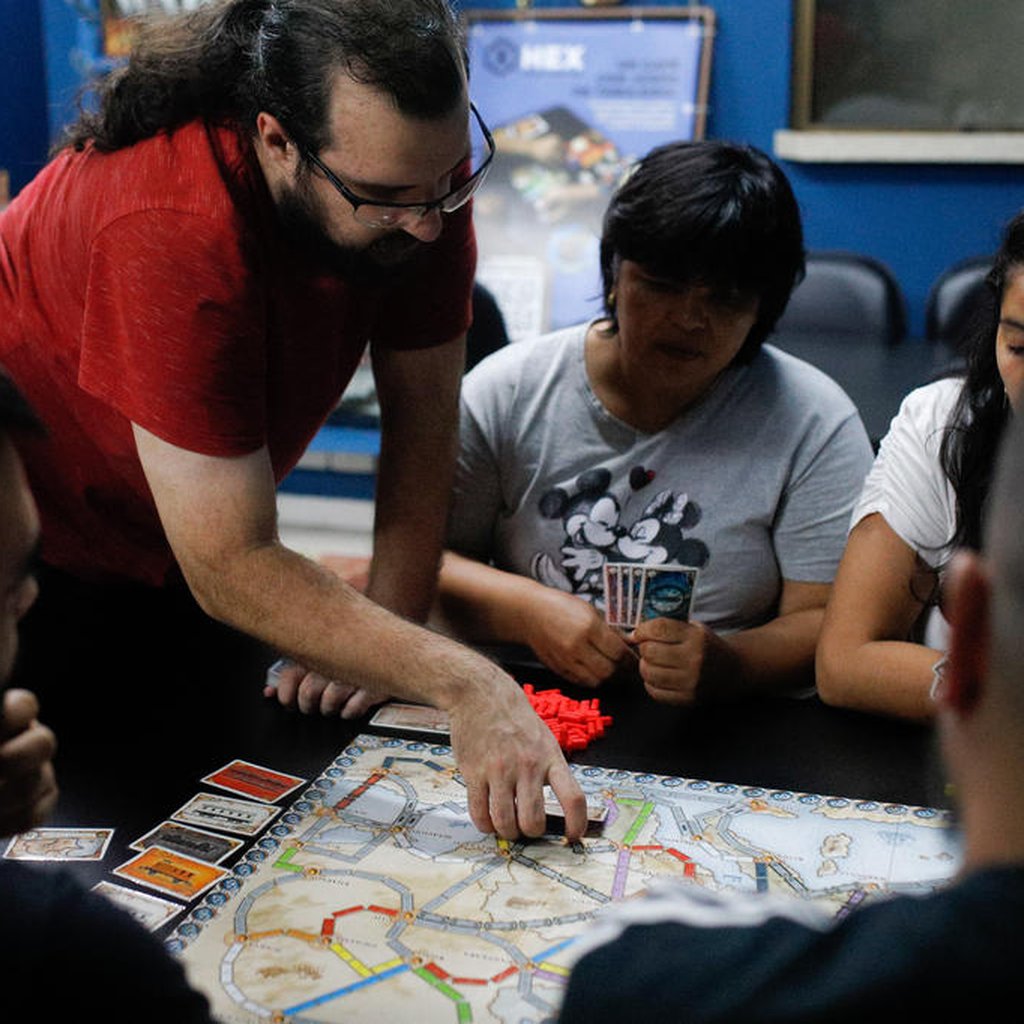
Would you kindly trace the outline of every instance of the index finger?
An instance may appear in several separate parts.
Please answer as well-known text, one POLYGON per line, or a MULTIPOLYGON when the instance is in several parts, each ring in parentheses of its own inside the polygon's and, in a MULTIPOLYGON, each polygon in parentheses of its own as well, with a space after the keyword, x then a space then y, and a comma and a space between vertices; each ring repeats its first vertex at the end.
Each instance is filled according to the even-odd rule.
POLYGON ((631 649, 622 634, 605 623, 600 621, 600 627, 591 641, 592 646, 602 655, 610 661, 617 662, 623 654, 631 649))
POLYGON ((463 776, 467 792, 467 802, 469 815, 475 827, 484 834, 493 834, 496 830, 489 813, 489 799, 488 788, 485 782, 479 782, 463 776))
POLYGON ((587 808, 586 799, 570 768, 563 758, 549 766, 547 781, 559 802, 565 814, 565 838, 571 842, 582 838, 587 828, 587 808))

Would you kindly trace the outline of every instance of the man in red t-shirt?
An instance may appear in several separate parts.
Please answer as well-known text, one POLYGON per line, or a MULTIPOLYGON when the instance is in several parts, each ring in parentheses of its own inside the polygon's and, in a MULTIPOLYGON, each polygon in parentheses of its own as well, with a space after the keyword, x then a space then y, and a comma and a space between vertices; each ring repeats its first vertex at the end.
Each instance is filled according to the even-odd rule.
POLYGON ((82 117, 64 148, 0 218, 0 358, 47 424, 49 436, 22 447, 43 523, 43 559, 76 579, 163 585, 179 571, 202 609, 311 669, 287 675, 278 689, 281 701, 351 718, 384 692, 431 702, 447 710, 475 824, 506 836, 543 831, 542 783, 548 780, 566 806, 568 834, 582 834, 585 804, 559 750, 512 680, 487 660, 420 627, 432 601, 456 443, 457 398, 476 256, 468 200, 483 177, 494 143, 467 96, 462 42, 446 0, 224 0, 144 31, 129 63, 102 86, 98 113, 82 117), (335 404, 368 344, 383 418, 373 558, 366 597, 277 540, 275 489, 335 404))

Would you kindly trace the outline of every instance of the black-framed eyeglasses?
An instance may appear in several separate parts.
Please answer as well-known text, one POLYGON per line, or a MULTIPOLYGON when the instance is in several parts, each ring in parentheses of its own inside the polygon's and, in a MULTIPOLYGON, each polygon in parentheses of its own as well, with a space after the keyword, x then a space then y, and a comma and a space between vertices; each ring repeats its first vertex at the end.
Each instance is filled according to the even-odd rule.
POLYGON ((418 203, 373 200, 362 197, 351 191, 312 151, 300 147, 302 153, 325 177, 328 181, 348 202, 353 208, 353 216, 365 226, 376 228, 389 228, 397 226, 409 219, 422 219, 435 210, 445 213, 451 213, 463 206, 474 194, 485 179, 497 149, 492 135, 474 104, 470 102, 470 108, 482 133, 486 148, 486 155, 466 180, 441 197, 430 201, 418 203))

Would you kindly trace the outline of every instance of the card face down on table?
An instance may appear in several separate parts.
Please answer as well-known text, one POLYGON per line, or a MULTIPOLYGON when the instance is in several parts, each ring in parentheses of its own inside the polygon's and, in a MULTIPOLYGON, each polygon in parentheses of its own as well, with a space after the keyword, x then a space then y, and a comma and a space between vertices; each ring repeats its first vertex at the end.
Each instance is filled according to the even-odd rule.
POLYGON ((370 726, 384 734, 410 738, 424 739, 446 744, 450 743, 450 721, 447 712, 427 705, 401 702, 390 702, 377 709, 370 721, 370 726))

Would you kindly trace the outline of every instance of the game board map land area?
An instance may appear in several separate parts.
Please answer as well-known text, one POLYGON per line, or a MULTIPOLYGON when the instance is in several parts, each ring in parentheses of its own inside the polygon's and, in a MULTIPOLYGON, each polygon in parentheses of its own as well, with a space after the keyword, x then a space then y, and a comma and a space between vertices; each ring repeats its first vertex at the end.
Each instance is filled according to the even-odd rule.
POLYGON ((605 799, 608 811, 602 835, 569 846, 556 838, 512 843, 479 833, 468 818, 464 788, 448 746, 360 734, 297 798, 220 883, 203 896, 167 938, 168 949, 180 956, 192 983, 209 997, 216 1018, 228 1024, 266 1021, 310 1022, 416 1020, 417 1024, 544 1021, 557 1012, 578 940, 598 913, 615 901, 635 897, 658 880, 675 877, 714 890, 769 892, 815 902, 835 916, 890 893, 929 893, 949 882, 959 865, 961 851, 947 811, 577 765, 572 768, 585 793, 605 799))

